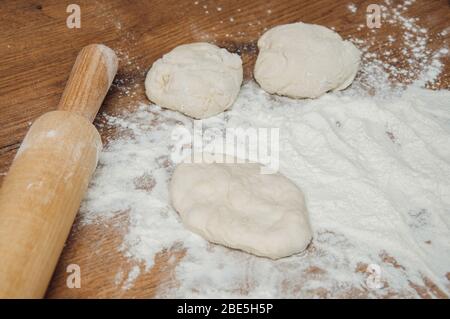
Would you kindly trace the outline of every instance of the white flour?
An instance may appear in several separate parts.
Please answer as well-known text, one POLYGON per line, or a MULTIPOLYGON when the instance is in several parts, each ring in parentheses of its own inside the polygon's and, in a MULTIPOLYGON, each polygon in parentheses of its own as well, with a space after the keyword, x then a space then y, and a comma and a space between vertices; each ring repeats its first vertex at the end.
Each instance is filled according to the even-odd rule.
POLYGON ((185 230, 168 203, 167 185, 173 166, 168 157, 173 146, 170 133, 179 120, 188 126, 192 121, 174 112, 163 111, 156 106, 141 106, 138 111, 119 118, 109 118, 109 124, 118 127, 133 136, 113 140, 100 157, 100 164, 82 209, 86 222, 111 217, 117 212, 129 211, 131 224, 122 249, 128 256, 144 260, 150 269, 154 255, 164 249, 187 249, 187 254, 176 267, 177 289, 160 292, 161 296, 184 297, 188 296, 227 297, 244 295, 251 297, 315 297, 325 290, 328 295, 344 294, 354 288, 365 290, 366 273, 355 272, 360 264, 380 264, 382 271, 382 278, 390 287, 368 293, 382 296, 396 290, 408 295, 416 294, 409 281, 422 285, 425 276, 448 292, 446 274, 450 268, 450 116, 450 91, 435 92, 410 88, 403 96, 390 101, 334 95, 327 95, 315 101, 297 101, 268 95, 251 82, 244 87, 232 111, 207 121, 208 127, 280 127, 281 151, 280 157, 281 172, 300 186, 305 193, 315 236, 313 247, 303 256, 294 256, 276 262, 209 244, 199 237, 185 230), (392 256, 396 262, 382 262, 392 256), (402 268, 394 267, 397 262, 402 268))
MULTIPOLYGON (((158 297, 415 297, 421 296, 442 297, 450 293, 450 92, 419 89, 418 85, 433 85, 442 68, 439 58, 449 53, 446 47, 434 52, 425 49, 428 37, 414 21, 402 20, 401 15, 387 12, 390 17, 423 41, 411 48, 411 63, 399 68, 387 53, 371 54, 371 39, 352 40, 366 52, 363 67, 354 85, 342 93, 326 95, 316 100, 294 100, 268 95, 252 82, 245 84, 237 101, 230 111, 205 121, 206 126, 221 131, 228 127, 280 128, 280 171, 302 188, 305 193, 314 234, 313 244, 304 254, 273 261, 211 244, 184 229, 176 213, 169 205, 167 186, 174 166, 169 157, 177 141, 171 140, 172 129, 181 124, 191 129, 193 121, 177 113, 161 109, 154 105, 141 105, 137 111, 117 117, 106 116, 108 127, 119 129, 119 138, 110 142, 100 157, 100 163, 81 209, 84 223, 101 222, 126 211, 131 223, 121 248, 125 256, 145 263, 148 271, 153 266, 155 254, 164 250, 187 251, 175 268, 175 288, 160 287, 158 297), (370 277, 366 270, 372 264, 381 270, 380 276, 370 277), (370 282, 373 278, 381 280, 381 289, 374 289, 370 282), (375 97, 366 93, 368 86, 375 90, 375 97), (413 83, 408 89, 402 83, 413 83), (394 86, 387 85, 389 77, 394 86)), ((140 269, 135 266, 125 281, 124 289, 130 288, 140 269)), ((408 48, 409 36, 404 43, 408 48)))

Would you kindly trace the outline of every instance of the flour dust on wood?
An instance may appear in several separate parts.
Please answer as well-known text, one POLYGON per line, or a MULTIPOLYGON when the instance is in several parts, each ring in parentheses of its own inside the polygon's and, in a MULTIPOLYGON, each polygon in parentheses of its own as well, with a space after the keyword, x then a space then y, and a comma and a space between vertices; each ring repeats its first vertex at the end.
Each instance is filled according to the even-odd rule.
MULTIPOLYGON (((415 18, 404 17, 408 7, 415 3, 411 0, 398 7, 383 5, 384 20, 400 29, 397 34, 386 34, 384 46, 380 45, 370 31, 365 39, 349 38, 363 52, 361 68, 352 86, 345 91, 327 94, 315 100, 295 100, 267 94, 252 81, 245 84, 232 108, 222 114, 203 121, 204 128, 217 132, 204 141, 212 149, 227 128, 280 128, 280 172, 303 190, 313 230, 313 242, 304 253, 274 261, 209 243, 183 227, 179 217, 169 204, 168 184, 176 165, 169 155, 184 142, 172 139, 175 128, 182 126, 194 133, 192 119, 152 104, 139 105, 136 111, 116 116, 104 115, 106 129, 116 129, 118 137, 108 143, 100 157, 100 163, 81 208, 83 223, 101 223, 119 214, 127 214, 130 223, 120 249, 130 259, 144 263, 148 272, 154 265, 156 255, 164 251, 170 254, 185 252, 182 258, 168 258, 174 265, 173 286, 160 286, 157 297, 433 297, 445 298, 450 295, 450 150, 450 94, 449 90, 431 91, 422 87, 443 87, 441 58, 448 55, 448 48, 429 49, 430 35, 415 18), (401 55, 393 51, 394 42, 401 42, 401 55), (403 62, 392 56, 404 56, 403 62)), ((124 290, 139 276, 133 273, 124 290)), ((355 15, 365 10, 356 9, 355 15)))

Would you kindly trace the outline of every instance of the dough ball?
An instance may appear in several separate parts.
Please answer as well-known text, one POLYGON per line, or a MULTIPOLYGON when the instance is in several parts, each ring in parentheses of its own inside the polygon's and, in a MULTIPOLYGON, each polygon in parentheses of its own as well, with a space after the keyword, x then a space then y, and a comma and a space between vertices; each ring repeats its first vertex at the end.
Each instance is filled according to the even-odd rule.
POLYGON ((178 165, 173 175, 170 186, 170 194, 173 207, 178 211, 185 227, 214 243, 241 250, 260 256, 268 257, 274 259, 285 257, 303 251, 312 239, 312 235, 303 193, 295 184, 281 174, 260 174, 260 164, 252 163, 234 164, 217 163, 209 164, 185 163, 178 165))
POLYGON ((239 55, 231 53, 226 50, 208 43, 193 43, 176 47, 153 64, 147 75, 145 83, 146 93, 150 100, 162 107, 178 111, 194 118, 201 119, 215 115, 229 108, 235 100, 239 92, 243 77, 242 61, 239 55))
POLYGON ((316 98, 329 91, 343 90, 351 84, 357 72, 360 61, 360 52, 350 41, 345 41, 335 32, 323 26, 303 23, 294 23, 274 27, 262 35, 258 42, 259 52, 254 71, 254 76, 256 80, 265 91, 295 98, 316 98))

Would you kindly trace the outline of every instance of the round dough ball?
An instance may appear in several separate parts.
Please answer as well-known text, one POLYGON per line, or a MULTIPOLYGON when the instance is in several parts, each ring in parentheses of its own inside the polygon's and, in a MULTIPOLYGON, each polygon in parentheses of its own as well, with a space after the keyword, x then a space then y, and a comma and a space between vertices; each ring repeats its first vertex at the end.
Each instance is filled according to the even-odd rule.
POLYGON ((303 251, 312 239, 312 235, 303 193, 295 184, 281 174, 260 174, 260 164, 252 163, 234 164, 218 163, 209 164, 185 163, 178 165, 173 175, 170 186, 170 194, 173 206, 179 213, 185 227, 214 243, 241 250, 260 256, 276 259, 288 256, 303 251))
POLYGON ((200 119, 209 117, 224 111, 232 105, 239 92, 243 77, 242 61, 239 55, 231 53, 226 50, 208 43, 193 43, 176 47, 153 64, 147 75, 145 83, 146 93, 150 100, 162 107, 178 111, 194 118, 200 119))
POLYGON ((265 91, 295 98, 316 98, 329 91, 343 90, 351 84, 357 72, 360 61, 360 52, 350 41, 345 41, 335 32, 323 26, 303 23, 294 23, 274 27, 262 35, 258 42, 259 52, 254 71, 255 79, 265 91))

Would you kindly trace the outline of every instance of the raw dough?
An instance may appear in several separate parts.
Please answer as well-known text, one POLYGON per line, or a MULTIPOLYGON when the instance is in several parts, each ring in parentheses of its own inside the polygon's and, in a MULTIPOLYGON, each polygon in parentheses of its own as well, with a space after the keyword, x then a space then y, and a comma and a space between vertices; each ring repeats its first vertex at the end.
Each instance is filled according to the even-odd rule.
POLYGON ((193 43, 176 47, 153 64, 147 75, 145 83, 146 93, 150 100, 162 107, 178 111, 194 118, 202 119, 215 115, 229 108, 235 100, 239 92, 243 77, 242 61, 239 55, 231 53, 226 50, 208 43, 193 43))
POLYGON ((303 23, 294 23, 274 27, 266 32, 258 41, 259 52, 254 71, 254 76, 256 80, 265 91, 295 98, 315 98, 331 90, 343 90, 351 84, 357 72, 360 61, 360 52, 350 41, 345 41, 335 32, 323 26, 303 23))
POLYGON ((295 184, 281 174, 260 174, 260 164, 252 163, 234 164, 216 163, 211 164, 183 163, 178 165, 173 175, 170 186, 170 194, 173 207, 178 211, 185 226, 192 231, 212 242, 258 255, 275 259, 288 256, 303 251, 311 241, 312 235, 303 193, 295 184))

